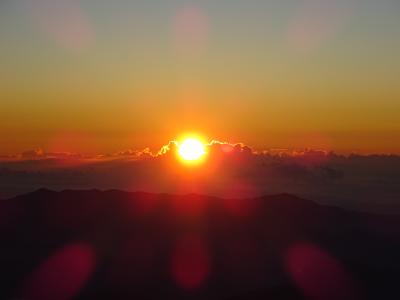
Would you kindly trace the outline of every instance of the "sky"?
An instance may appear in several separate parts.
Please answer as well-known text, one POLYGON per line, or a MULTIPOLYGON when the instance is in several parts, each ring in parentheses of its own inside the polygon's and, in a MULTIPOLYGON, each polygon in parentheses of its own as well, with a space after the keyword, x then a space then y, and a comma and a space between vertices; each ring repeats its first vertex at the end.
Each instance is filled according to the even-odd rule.
POLYGON ((311 148, 332 150, 339 153, 400 153, 400 3, 396 0, 245 0, 206 0, 202 1, 164 0, 81 0, 2 0, 0 4, 0 154, 20 153, 27 150, 41 148, 48 152, 111 153, 125 149, 157 149, 184 134, 195 133, 210 141, 242 142, 256 149, 283 148, 311 148))

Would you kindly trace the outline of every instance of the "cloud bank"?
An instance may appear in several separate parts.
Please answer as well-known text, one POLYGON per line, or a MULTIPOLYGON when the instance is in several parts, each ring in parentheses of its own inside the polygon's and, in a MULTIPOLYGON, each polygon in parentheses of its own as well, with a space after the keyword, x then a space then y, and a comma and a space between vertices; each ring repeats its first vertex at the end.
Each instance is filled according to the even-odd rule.
POLYGON ((280 193, 290 193, 328 204, 344 206, 356 209, 392 212, 400 207, 398 201, 400 194, 400 157, 395 155, 370 155, 366 156, 356 155, 344 156, 322 150, 299 150, 273 149, 257 151, 244 144, 213 141, 206 145, 207 157, 203 163, 197 166, 186 166, 177 157, 178 142, 172 141, 154 153, 147 148, 140 150, 129 149, 115 153, 94 155, 89 156, 75 153, 51 153, 40 149, 27 151, 16 155, 0 157, 0 198, 6 198, 41 188, 60 190, 69 189, 118 189, 130 191, 141 191, 178 194, 195 193, 231 198, 246 197, 280 193))

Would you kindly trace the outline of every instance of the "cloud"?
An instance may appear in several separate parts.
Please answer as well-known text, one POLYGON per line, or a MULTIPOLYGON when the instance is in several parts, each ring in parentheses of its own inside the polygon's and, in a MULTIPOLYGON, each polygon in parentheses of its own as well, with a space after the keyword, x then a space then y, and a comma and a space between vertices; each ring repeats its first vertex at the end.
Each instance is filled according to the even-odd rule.
POLYGON ((22 159, 33 159, 44 158, 44 151, 41 149, 38 149, 34 150, 29 150, 22 152, 20 156, 21 156, 22 159))
MULTIPOLYGON (((111 153, 107 153, 91 155, 83 155, 78 153, 66 152, 48 152, 40 148, 31 150, 27 150, 19 154, 4 156, 0 156, 0 161, 11 159, 26 160, 66 159, 80 159, 85 160, 96 159, 101 160, 127 158, 138 160, 143 159, 169 157, 177 153, 179 145, 179 141, 171 141, 163 146, 156 152, 152 152, 148 147, 141 150, 133 149, 127 149, 111 153)), ((327 157, 330 153, 324 150, 307 149, 299 150, 277 149, 271 149, 260 151, 256 151, 251 147, 242 143, 232 143, 213 140, 205 145, 206 152, 212 157, 223 157, 227 158, 242 157, 254 157, 273 156, 280 157, 305 158, 314 159, 327 157)))
POLYGON ((0 161, 0 198, 9 197, 43 187, 57 190, 70 189, 118 189, 132 191, 162 192, 179 194, 196 193, 232 198, 257 196, 265 194, 290 193, 323 202, 366 210, 392 210, 400 194, 400 157, 395 155, 356 155, 344 156, 323 150, 308 149, 300 150, 277 149, 255 150, 245 144, 213 141, 206 145, 207 157, 203 163, 193 167, 189 167, 181 162, 177 156, 178 142, 172 141, 153 152, 146 148, 142 150, 129 149, 110 154, 84 155, 73 153, 52 153, 41 149, 26 151, 18 155, 3 157, 0 161))

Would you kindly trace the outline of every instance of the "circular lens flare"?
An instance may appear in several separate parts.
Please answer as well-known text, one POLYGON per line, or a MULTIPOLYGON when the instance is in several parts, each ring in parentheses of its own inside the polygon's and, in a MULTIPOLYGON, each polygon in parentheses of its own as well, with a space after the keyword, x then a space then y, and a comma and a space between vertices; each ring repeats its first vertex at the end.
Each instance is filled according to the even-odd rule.
POLYGON ((193 138, 188 138, 183 141, 179 146, 178 152, 180 157, 184 160, 187 161, 196 161, 202 158, 202 157, 205 153, 205 148, 203 144, 198 140, 193 138))

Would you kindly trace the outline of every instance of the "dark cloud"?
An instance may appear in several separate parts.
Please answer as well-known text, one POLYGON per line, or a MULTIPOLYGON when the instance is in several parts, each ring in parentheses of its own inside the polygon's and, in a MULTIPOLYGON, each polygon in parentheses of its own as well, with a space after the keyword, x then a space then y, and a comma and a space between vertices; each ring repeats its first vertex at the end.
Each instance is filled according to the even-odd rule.
POLYGON ((171 141, 157 152, 152 152, 147 148, 143 150, 134 150, 130 149, 109 154, 87 156, 71 153, 48 153, 42 150, 31 150, 15 156, 2 157, 0 163, 0 197, 7 197, 44 187, 57 190, 70 189, 87 189, 91 188, 174 193, 196 193, 228 197, 248 197, 265 194, 291 193, 321 202, 344 206, 358 209, 371 210, 392 211, 399 208, 397 201, 400 195, 400 157, 393 155, 358 155, 342 156, 326 151, 309 149, 298 151, 283 149, 273 149, 262 151, 256 151, 250 147, 240 143, 235 144, 213 141, 206 146, 207 158, 204 163, 197 166, 186 166, 177 157, 178 142, 171 141))

